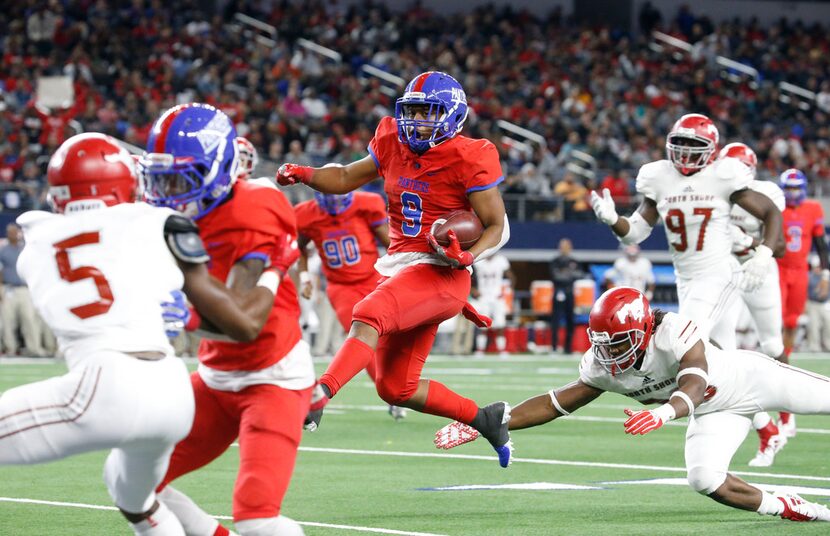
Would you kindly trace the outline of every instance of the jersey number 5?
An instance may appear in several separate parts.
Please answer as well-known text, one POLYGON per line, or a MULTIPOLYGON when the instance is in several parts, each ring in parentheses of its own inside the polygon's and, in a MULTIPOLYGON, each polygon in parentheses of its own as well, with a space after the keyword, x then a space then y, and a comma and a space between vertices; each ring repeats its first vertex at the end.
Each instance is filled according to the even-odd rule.
POLYGON ((111 308, 114 298, 110 285, 101 271, 97 268, 90 266, 82 266, 73 268, 70 263, 68 249, 84 245, 96 244, 100 242, 99 231, 82 233, 53 244, 56 249, 55 258, 60 275, 62 279, 72 283, 86 279, 93 279, 100 299, 94 302, 71 308, 70 311, 79 318, 84 319, 104 314, 111 308))
MULTIPOLYGON (((664 223, 669 230, 679 236, 679 242, 672 242, 671 244, 677 252, 685 252, 688 248, 688 243, 686 230, 685 215, 680 209, 672 209, 667 212, 664 223)), ((706 230, 714 208, 702 208, 698 207, 693 209, 693 215, 703 215, 696 244, 696 251, 701 251, 703 248, 706 230)))

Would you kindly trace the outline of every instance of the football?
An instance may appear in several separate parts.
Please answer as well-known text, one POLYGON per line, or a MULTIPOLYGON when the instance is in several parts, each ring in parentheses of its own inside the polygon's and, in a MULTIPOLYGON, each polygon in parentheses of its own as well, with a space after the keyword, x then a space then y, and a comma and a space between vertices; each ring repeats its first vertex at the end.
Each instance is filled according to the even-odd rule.
POLYGON ((473 212, 465 210, 457 210, 443 216, 435 221, 432 227, 432 233, 439 244, 443 246, 449 246, 448 232, 453 229, 463 250, 467 250, 477 242, 483 232, 483 226, 480 220, 473 212))

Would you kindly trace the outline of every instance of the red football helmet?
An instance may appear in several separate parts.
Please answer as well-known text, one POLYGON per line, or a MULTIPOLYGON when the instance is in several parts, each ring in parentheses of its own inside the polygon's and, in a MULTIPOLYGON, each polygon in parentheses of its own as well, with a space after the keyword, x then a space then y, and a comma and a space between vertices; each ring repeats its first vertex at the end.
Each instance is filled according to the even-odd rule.
POLYGON ((593 353, 598 363, 613 375, 624 372, 633 365, 647 348, 653 330, 654 318, 647 298, 637 289, 629 287, 615 287, 603 293, 595 303, 590 311, 588 333, 593 353))
POLYGON ((718 158, 732 157, 738 159, 747 166, 755 173, 757 165, 757 157, 754 151, 744 143, 737 142, 735 143, 731 143, 723 147, 719 154, 718 158))
POLYGON ((235 139, 237 147, 239 159, 238 173, 237 178, 241 180, 246 180, 250 178, 258 163, 258 155, 255 147, 249 140, 238 135, 235 139))
POLYGON ((48 199, 53 209, 57 212, 63 213, 67 206, 79 201, 100 200, 107 206, 136 201, 137 181, 134 159, 113 137, 97 133, 83 133, 67 139, 52 156, 48 165, 47 176, 49 187, 48 199))
POLYGON ((719 138, 719 133, 712 120, 701 114, 687 114, 677 120, 666 138, 667 157, 682 174, 689 175, 697 172, 713 161, 716 155, 719 138))

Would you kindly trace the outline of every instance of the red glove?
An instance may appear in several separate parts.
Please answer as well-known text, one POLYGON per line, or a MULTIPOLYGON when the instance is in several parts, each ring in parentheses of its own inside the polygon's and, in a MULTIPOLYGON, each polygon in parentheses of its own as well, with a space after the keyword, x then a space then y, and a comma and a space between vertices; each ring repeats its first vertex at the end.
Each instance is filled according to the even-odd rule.
POLYGON ((279 168, 276 176, 276 180, 280 185, 287 186, 299 183, 308 184, 310 181, 314 171, 313 167, 299 165, 290 163, 286 163, 279 168))
POLYGON ((193 306, 189 306, 190 316, 184 327, 185 331, 191 332, 197 330, 201 324, 201 318, 199 314, 193 306))
POLYGON ((272 257, 270 266, 274 269, 283 277, 288 270, 300 256, 300 252, 297 243, 296 238, 290 234, 286 234, 280 239, 272 257))
POLYGON ((456 269, 463 269, 473 264, 475 259, 469 251, 462 250, 460 244, 454 231, 450 230, 447 235, 450 241, 449 245, 445 247, 440 245, 431 233, 426 234, 427 241, 439 257, 446 261, 449 265, 456 269))
POLYGON ((636 435, 644 435, 663 426, 664 420, 656 411, 650 410, 643 410, 635 412, 629 409, 624 409, 624 413, 630 417, 624 422, 625 433, 636 435))

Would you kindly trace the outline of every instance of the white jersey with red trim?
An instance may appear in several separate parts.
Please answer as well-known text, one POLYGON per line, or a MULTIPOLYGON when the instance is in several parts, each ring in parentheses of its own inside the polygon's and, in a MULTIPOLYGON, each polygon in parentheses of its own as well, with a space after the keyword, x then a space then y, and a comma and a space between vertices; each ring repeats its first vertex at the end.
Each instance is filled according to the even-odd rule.
POLYGON ((96 350, 172 352, 163 324, 161 302, 171 300, 170 292, 182 288, 183 276, 164 239, 164 223, 175 211, 140 203, 125 204, 64 215, 37 211, 26 212, 16 219, 23 229, 25 246, 19 257, 17 269, 30 290, 35 307, 56 336, 61 352, 80 353, 96 350))
POLYGON ((702 330, 691 320, 675 313, 665 313, 661 322, 654 332, 639 369, 632 367, 622 373, 614 375, 604 369, 596 360, 591 349, 584 354, 579 369, 580 379, 583 383, 605 391, 622 394, 646 404, 666 402, 677 387, 676 377, 681 359, 698 341, 703 342, 708 371, 709 384, 704 402, 696 408, 696 415, 728 410, 738 413, 752 414, 757 410, 756 399, 763 394, 752 392, 755 383, 750 380, 760 367, 773 360, 760 353, 740 350, 723 351, 701 338, 702 330))
MULTIPOLYGON (((733 205, 730 215, 731 223, 739 227, 747 234, 754 238, 761 239, 763 231, 763 222, 738 205, 733 205)), ((749 188, 762 194, 768 197, 779 210, 783 212, 786 206, 785 197, 783 191, 776 183, 769 181, 753 180, 749 188)), ((752 256, 750 255, 736 255, 743 262, 752 256)))
POLYGON ((735 192, 749 187, 753 179, 750 169, 735 158, 724 158, 714 162, 693 175, 685 176, 678 171, 670 161, 662 160, 649 163, 641 167, 636 180, 637 191, 655 202, 664 225, 677 277, 688 278, 715 270, 729 271, 725 264, 731 255, 731 237, 729 230, 731 203, 730 196, 735 192))

